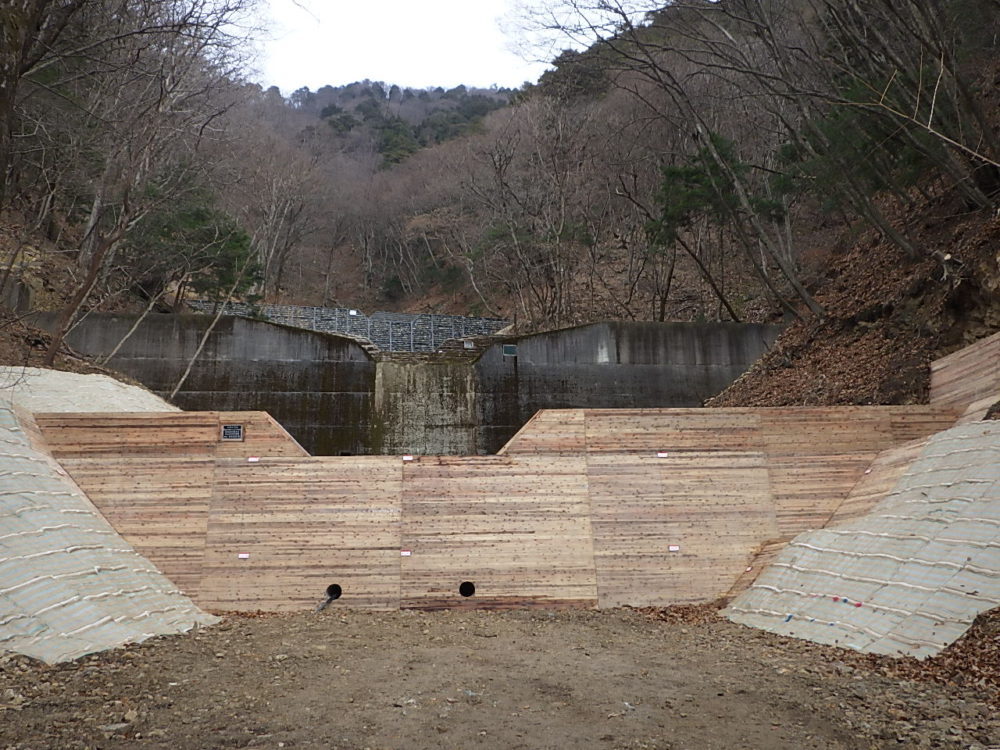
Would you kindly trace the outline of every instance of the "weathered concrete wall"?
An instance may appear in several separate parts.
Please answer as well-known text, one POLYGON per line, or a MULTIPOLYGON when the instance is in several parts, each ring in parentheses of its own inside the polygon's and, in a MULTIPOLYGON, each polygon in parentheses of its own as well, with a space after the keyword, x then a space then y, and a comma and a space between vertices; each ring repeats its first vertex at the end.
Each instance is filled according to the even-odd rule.
POLYGON ((781 330, 781 326, 714 323, 698 324, 672 324, 609 322, 514 338, 506 338, 489 348, 475 363, 431 358, 411 359, 398 355, 384 358, 378 363, 372 453, 472 454, 497 452, 539 409, 669 407, 700 406, 704 400, 722 391, 768 349, 781 330), (517 356, 504 356, 504 344, 517 346, 517 356))
MULTIPOLYGON (((222 317, 173 403, 186 410, 216 411, 257 410, 269 412, 314 456, 369 453, 367 443, 375 380, 375 362, 359 344, 347 338, 234 317, 222 317)), ((133 377, 166 398, 185 370, 211 320, 207 315, 150 315, 108 364, 113 368, 133 377)), ((93 314, 68 336, 69 345, 91 356, 110 353, 134 323, 135 315, 93 314)), ((39 315, 35 321, 44 328, 52 323, 53 315, 39 315)))
POLYGON ((375 406, 370 439, 372 452, 379 454, 432 454, 473 455, 477 453, 476 438, 477 415, 474 371, 467 360, 427 359, 386 359, 378 363, 375 388, 375 406))
MULTIPOLYGON (((698 406, 742 374, 767 348, 781 330, 777 326, 725 324, 604 323, 504 340, 518 349, 515 356, 504 355, 504 343, 495 344, 474 361, 461 354, 381 356, 377 362, 353 339, 245 319, 223 317, 174 402, 184 409, 212 411, 267 410, 313 455, 417 453, 470 455, 496 452, 538 409, 670 407, 698 406)), ((152 315, 142 325, 109 364, 162 395, 169 394, 186 367, 211 319, 206 316, 152 315)), ((91 315, 69 336, 69 345, 91 356, 109 353, 131 326, 135 316, 91 315)), ((52 315, 37 318, 39 325, 51 324, 52 315)))
POLYGON ((494 345, 475 364, 480 400, 478 444, 480 451, 495 452, 538 410, 565 408, 616 408, 697 406, 729 385, 769 348, 782 328, 774 325, 717 323, 638 323, 609 322, 506 340, 517 347, 517 356, 504 356, 502 344, 494 345))

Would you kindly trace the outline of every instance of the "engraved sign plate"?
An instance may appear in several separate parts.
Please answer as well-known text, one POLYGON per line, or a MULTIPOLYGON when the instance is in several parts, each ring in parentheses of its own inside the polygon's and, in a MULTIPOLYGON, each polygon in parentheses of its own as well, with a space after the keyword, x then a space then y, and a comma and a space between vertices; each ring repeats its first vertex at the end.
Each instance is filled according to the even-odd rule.
POLYGON ((221 441, 235 441, 240 442, 244 441, 244 424, 225 424, 221 426, 221 441))

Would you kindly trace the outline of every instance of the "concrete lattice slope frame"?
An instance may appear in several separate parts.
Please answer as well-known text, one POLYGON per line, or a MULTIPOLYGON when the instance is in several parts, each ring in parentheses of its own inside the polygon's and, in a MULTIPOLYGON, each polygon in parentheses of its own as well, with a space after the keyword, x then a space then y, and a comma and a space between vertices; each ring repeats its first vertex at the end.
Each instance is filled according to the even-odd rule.
POLYGON ((932 436, 891 492, 871 513, 857 519, 798 536, 760 576, 750 589, 733 601, 728 611, 731 620, 775 632, 870 653, 905 654, 923 658, 934 655, 961 636, 978 614, 1000 605, 1000 422, 978 422, 958 426, 932 436))
POLYGON ((179 633, 217 621, 199 609, 120 536, 39 443, 41 437, 27 415, 0 408, 0 649, 25 654, 49 663, 71 660, 83 655, 159 635, 179 633))

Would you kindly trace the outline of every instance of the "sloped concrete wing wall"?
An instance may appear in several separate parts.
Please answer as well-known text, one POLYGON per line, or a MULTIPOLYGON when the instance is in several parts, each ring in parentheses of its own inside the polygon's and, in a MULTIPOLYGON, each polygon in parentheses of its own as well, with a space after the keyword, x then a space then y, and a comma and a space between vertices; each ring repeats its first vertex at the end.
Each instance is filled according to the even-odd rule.
POLYGON ((932 436, 887 497, 868 514, 854 520, 798 536, 728 609, 730 620, 785 635, 856 649, 865 653, 904 654, 924 658, 937 653, 961 636, 979 613, 1000 606, 1000 422, 990 421, 962 425, 932 436))
POLYGON ((706 323, 639 323, 611 322, 531 335, 496 344, 486 351, 475 364, 478 391, 480 395, 477 443, 481 452, 496 453, 538 410, 581 408, 651 408, 700 406, 707 399, 721 392, 764 354, 780 332, 781 326, 757 324, 706 323))
POLYGON ((23 653, 51 664, 158 635, 180 633, 218 620, 200 610, 149 562, 123 539, 43 448, 35 446, 22 423, 30 423, 30 417, 0 408, 0 563, 0 649, 23 653))

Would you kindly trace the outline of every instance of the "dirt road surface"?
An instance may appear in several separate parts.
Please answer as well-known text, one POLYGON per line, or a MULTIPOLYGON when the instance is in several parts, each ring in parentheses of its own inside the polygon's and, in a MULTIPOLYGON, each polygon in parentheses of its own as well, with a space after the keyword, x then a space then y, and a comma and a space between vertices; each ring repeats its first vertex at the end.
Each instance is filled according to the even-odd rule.
POLYGON ((846 652, 781 638, 724 622, 665 622, 638 611, 547 611, 351 612, 331 608, 323 612, 289 616, 227 617, 222 625, 187 636, 163 638, 51 668, 18 656, 0 657, 0 748, 167 748, 177 750, 220 748, 536 748, 696 750, 747 748, 985 748, 1000 744, 1000 718, 982 690, 906 680, 846 652))

